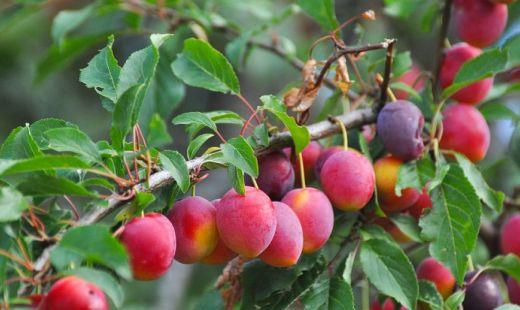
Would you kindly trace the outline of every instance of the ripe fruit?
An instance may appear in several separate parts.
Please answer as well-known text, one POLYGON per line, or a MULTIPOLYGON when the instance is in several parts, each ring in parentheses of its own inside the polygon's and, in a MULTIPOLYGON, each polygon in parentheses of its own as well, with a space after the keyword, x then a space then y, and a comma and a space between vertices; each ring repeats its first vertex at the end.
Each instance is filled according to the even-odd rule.
POLYGON ((453 19, 457 33, 460 39, 474 46, 482 48, 490 45, 498 39, 504 30, 507 23, 508 13, 507 5, 500 3, 493 3, 488 0, 465 0, 459 2, 455 7, 453 19))
POLYGON ((398 212, 407 209, 417 201, 420 195, 418 191, 412 188, 406 188, 401 191, 401 196, 397 196, 395 192, 395 187, 397 182, 398 174, 402 161, 392 155, 378 159, 374 165, 376 180, 376 184, 378 193, 378 197, 382 205, 382 210, 389 212, 398 212))
MULTIPOLYGON (((420 68, 414 63, 410 69, 410 70, 401 75, 397 80, 397 81, 407 85, 419 92, 424 89, 424 80, 420 78, 421 72, 420 68)), ((406 99, 409 97, 409 93, 407 91, 399 89, 394 89, 394 93, 397 99, 406 99)))
POLYGON ((194 263, 209 255, 216 247, 218 239, 218 233, 216 223, 216 210, 212 203, 202 197, 196 196, 188 197, 176 202, 168 213, 167 217, 171 222, 176 232, 177 248, 175 259, 180 262, 186 264, 194 263))
POLYGON ((322 150, 319 156, 316 161, 314 168, 314 172, 316 179, 320 180, 320 174, 324 164, 325 164, 325 161, 333 155, 339 152, 344 150, 344 148, 339 146, 332 146, 323 150, 322 150))
POLYGON ((510 302, 514 304, 520 304, 520 285, 514 278, 510 277, 508 277, 507 282, 508 291, 510 302))
MULTIPOLYGON (((314 177, 313 171, 315 164, 321 152, 322 147, 319 143, 315 141, 311 141, 304 149, 302 152, 302 156, 305 176, 307 182, 313 181, 314 177)), ((296 184, 301 185, 300 176, 299 160, 298 160, 297 156, 291 157, 291 148, 284 148, 283 150, 286 155, 290 158, 292 162, 295 175, 295 180, 296 184)))
POLYGON ((134 278, 138 280, 153 280, 158 278, 166 272, 172 263, 176 249, 176 240, 175 231, 170 221, 164 215, 157 213, 149 213, 141 217, 137 217, 125 224, 122 232, 120 238, 128 253, 134 278))
POLYGON ((421 216, 424 210, 430 208, 432 208, 432 202, 430 197, 428 193, 427 192, 426 188, 424 188, 418 199, 407 211, 410 214, 418 220, 421 216))
POLYGON ((440 143, 440 149, 452 150, 463 154, 472 161, 476 162, 484 158, 489 147, 490 141, 490 130, 482 114, 475 108, 471 106, 459 104, 454 104, 446 108, 443 112, 443 134, 440 143))
POLYGON ((395 306, 393 300, 390 298, 386 298, 383 304, 380 303, 379 300, 374 300, 371 304, 370 310, 394 310, 395 308, 395 306))
POLYGON ((428 280, 434 283, 437 289, 444 299, 445 299, 452 294, 456 281, 455 278, 449 269, 435 259, 430 257, 423 260, 417 269, 417 275, 418 279, 428 280))
POLYGON ((295 189, 287 193, 282 202, 288 205, 296 214, 302 227, 303 235, 303 253, 311 253, 316 251, 324 245, 330 236, 332 232, 334 217, 332 206, 326 195, 322 192, 315 188, 307 187, 308 188, 295 189))
POLYGON ((515 214, 506 221, 502 228, 500 238, 500 243, 501 249, 504 254, 513 253, 520 257, 520 236, 519 238, 520 230, 520 214, 515 214))
POLYGON ((259 171, 259 175, 256 180, 259 188, 273 200, 279 200, 290 190, 294 188, 295 176, 293 168, 289 159, 283 152, 277 151, 258 157, 259 171))
POLYGON ((364 207, 372 197, 375 187, 375 177, 374 170, 369 160, 357 151, 351 150, 344 150, 331 156, 325 163, 321 171, 320 177, 323 190, 335 207, 345 211, 355 211, 364 207))
POLYGON ((273 204, 267 195, 261 191, 252 187, 246 186, 244 196, 238 193, 233 189, 229 190, 222 198, 218 204, 216 215, 218 231, 222 240, 231 250, 248 258, 252 258, 256 257, 266 249, 273 238, 276 228, 276 218, 273 204))
MULTIPOLYGON (((481 50, 471 46, 463 42, 454 45, 449 49, 445 53, 441 68, 439 79, 442 88, 448 88, 453 82, 462 65, 466 62, 480 55, 481 50)), ((461 89, 451 96, 452 98, 462 103, 469 104, 476 104, 483 100, 487 95, 493 84, 493 78, 487 78, 471 84, 461 89)))
POLYGON ((78 309, 101 310, 109 310, 109 305, 103 292, 95 285, 75 276, 68 276, 59 280, 53 285, 41 304, 39 308, 41 310, 67 310, 78 309))
POLYGON ((230 250, 225 244, 219 236, 215 249, 207 256, 200 261, 203 263, 213 265, 223 264, 226 263, 232 259, 237 256, 237 254, 230 250))
POLYGON ((298 218, 292 209, 284 203, 280 202, 273 202, 277 223, 275 235, 267 248, 260 256, 261 260, 270 265, 278 267, 288 267, 297 263, 303 248, 303 233, 301 225, 298 218))
POLYGON ((517 1, 518 0, 489 0, 492 2, 496 3, 511 4, 517 1))
POLYGON ((381 138, 386 149, 393 155, 405 161, 416 159, 423 153, 424 145, 421 136, 424 124, 424 118, 420 110, 411 102, 404 100, 400 100, 386 104, 378 115, 377 122, 377 132, 381 138))
POLYGON ((468 284, 466 288, 466 295, 463 302, 463 309, 480 310, 492 310, 503 304, 503 298, 501 292, 499 281, 502 281, 499 274, 487 272, 481 273, 475 280, 474 277, 477 271, 466 273, 465 280, 468 284))

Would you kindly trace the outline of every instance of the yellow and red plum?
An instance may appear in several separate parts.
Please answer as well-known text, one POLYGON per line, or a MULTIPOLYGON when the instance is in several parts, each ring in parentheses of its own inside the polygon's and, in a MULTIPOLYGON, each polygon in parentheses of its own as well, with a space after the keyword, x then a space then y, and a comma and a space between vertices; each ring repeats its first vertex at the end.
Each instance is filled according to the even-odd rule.
POLYGON ((361 209, 368 203, 372 196, 375 189, 375 174, 372 165, 368 159, 358 152, 354 150, 343 150, 334 154, 327 159, 321 171, 320 178, 323 190, 334 206, 339 209, 346 211, 355 211, 361 209))
POLYGON ((421 156, 424 150, 424 144, 421 136, 424 125, 424 118, 420 110, 411 102, 404 100, 398 100, 394 102, 386 104, 378 115, 377 122, 377 133, 380 136, 387 151, 396 157, 404 161, 412 160, 421 156))
MULTIPOLYGON (((442 88, 447 88, 452 84, 457 74, 464 63, 476 57, 481 54, 481 50, 466 43, 462 42, 454 45, 446 51, 443 60, 439 77, 440 84, 442 88)), ((493 78, 487 78, 473 83, 457 91, 452 97, 454 99, 461 103, 468 104, 475 104, 481 102, 487 95, 493 84, 493 78)))
POLYGON ((216 247, 218 240, 218 234, 216 222, 216 211, 214 205, 206 199, 199 196, 191 196, 176 202, 168 213, 167 217, 171 221, 176 233, 177 246, 175 259, 180 262, 185 264, 189 264, 197 262, 210 254, 216 247))
POLYGON ((426 188, 424 188, 417 201, 409 208, 405 211, 408 213, 418 220, 421 216, 423 213, 425 209, 432 208, 432 203, 431 198, 427 192, 426 188))
POLYGON ((375 162, 374 167, 376 179, 376 185, 378 193, 378 197, 381 204, 382 209, 387 212, 397 212, 405 210, 418 201, 420 193, 416 189, 410 188, 406 188, 401 191, 401 196, 396 195, 395 191, 399 170, 403 162, 399 159, 393 156, 388 156, 381 158, 375 162))
POLYGON ((273 238, 276 228, 276 218, 273 204, 269 197, 261 190, 246 186, 244 196, 238 193, 233 189, 229 190, 220 200, 216 209, 217 228, 221 239, 229 249, 247 258, 252 258, 256 257, 268 247, 273 238))
POLYGON ((157 213, 149 213, 143 216, 136 217, 123 226, 123 230, 120 236, 120 240, 125 247, 128 253, 134 278, 138 280, 153 280, 158 278, 166 272, 172 263, 176 250, 176 238, 175 231, 170 221, 164 215, 157 213))
POLYGON ((80 310, 84 309, 95 310, 106 310, 110 309, 109 304, 104 294, 99 287, 82 279, 75 276, 68 276, 55 282, 46 296, 41 303, 38 309, 43 310, 80 310))
POLYGON ((460 104, 455 104, 447 107, 443 112, 443 133, 439 144, 441 149, 456 151, 464 155, 473 162, 477 162, 484 158, 488 150, 490 143, 490 130, 482 114, 475 108, 471 106, 460 104))
POLYGON ((332 232, 334 220, 334 216, 332 206, 329 200, 325 194, 319 190, 311 187, 305 187, 307 188, 295 189, 287 193, 282 202, 288 205, 294 211, 298 218, 302 227, 303 235, 303 253, 311 253, 317 251, 326 243, 332 232))
POLYGON ((441 296, 445 299, 451 295, 454 289, 456 281, 455 278, 449 269, 444 266, 444 265, 433 258, 429 257, 421 262, 417 269, 417 275, 418 279, 428 280, 434 283, 441 296))
POLYGON ((280 202, 273 202, 277 221, 276 232, 271 242, 265 251, 260 256, 261 260, 270 265, 277 267, 288 267, 296 264, 302 252, 303 246, 303 234, 302 227, 298 218, 292 209, 284 203, 280 202))

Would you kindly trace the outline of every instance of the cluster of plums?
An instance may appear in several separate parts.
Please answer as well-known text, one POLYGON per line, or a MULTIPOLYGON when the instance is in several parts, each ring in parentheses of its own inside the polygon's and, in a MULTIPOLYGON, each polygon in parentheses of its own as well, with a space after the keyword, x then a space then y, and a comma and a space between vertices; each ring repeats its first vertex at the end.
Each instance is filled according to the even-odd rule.
MULTIPOLYGON (((463 303, 463 309, 480 310, 491 310, 495 309, 506 302, 508 295, 510 304, 520 304, 520 285, 513 277, 508 277, 506 281, 507 285, 507 293, 502 291, 504 280, 501 274, 497 272, 487 271, 482 272, 470 271, 465 275, 465 297, 463 303)), ((449 269, 433 258, 429 257, 422 261, 418 266, 416 270, 417 278, 430 281, 434 284, 441 296, 445 299, 451 295, 457 288, 455 278, 449 269)), ((510 217, 503 225, 500 236, 500 247, 503 254, 514 254, 520 257, 520 238, 517 237, 520 232, 520 213, 510 217)), ((371 310, 390 310, 399 309, 404 310, 404 307, 399 307, 391 298, 385 298, 382 302, 377 299, 372 302, 371 306, 371 310)))

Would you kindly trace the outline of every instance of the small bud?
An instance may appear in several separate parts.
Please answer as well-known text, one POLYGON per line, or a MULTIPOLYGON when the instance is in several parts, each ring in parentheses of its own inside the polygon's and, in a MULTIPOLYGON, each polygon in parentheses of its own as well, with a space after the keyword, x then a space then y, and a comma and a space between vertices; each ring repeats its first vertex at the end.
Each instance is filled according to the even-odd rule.
POLYGON ((374 20, 376 19, 375 12, 372 10, 368 10, 361 14, 362 18, 363 18, 367 20, 374 20))

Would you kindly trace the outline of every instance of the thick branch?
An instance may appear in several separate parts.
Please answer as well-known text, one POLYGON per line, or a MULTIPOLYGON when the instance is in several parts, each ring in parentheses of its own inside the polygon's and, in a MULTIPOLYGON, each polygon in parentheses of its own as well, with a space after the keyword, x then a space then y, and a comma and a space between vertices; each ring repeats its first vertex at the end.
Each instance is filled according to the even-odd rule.
MULTIPOLYGON (((100 221, 114 211, 125 205, 128 201, 123 201, 113 198, 109 198, 107 206, 101 206, 95 208, 81 218, 77 223, 78 226, 89 225, 100 221)), ((344 123, 347 128, 353 128, 362 126, 362 125, 375 122, 376 117, 376 113, 370 109, 363 109, 351 112, 345 115, 336 117, 336 119, 344 123)), ((147 186, 143 184, 136 185, 135 189, 138 191, 154 191, 173 183, 175 179, 166 171, 160 171, 151 175, 147 186)), ((307 127, 309 131, 312 140, 317 140, 340 132, 340 126, 327 121, 323 121, 314 124, 307 127)), ((256 154, 259 155, 267 153, 273 150, 292 145, 292 139, 290 133, 286 131, 271 137, 270 142, 268 147, 257 150, 256 154)), ((48 265, 50 252, 54 246, 49 246, 43 252, 34 264, 34 270, 38 272, 41 271, 48 265)), ((205 156, 193 159, 187 162, 190 172, 204 163, 205 156)))
POLYGON ((393 40, 388 42, 388 46, 386 50, 386 55, 385 68, 383 80, 381 85, 381 89, 380 98, 378 104, 374 107, 378 113, 382 108, 386 102, 388 93, 388 88, 391 76, 392 65, 393 59, 393 48, 396 41, 397 40, 393 40))

